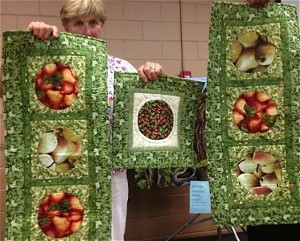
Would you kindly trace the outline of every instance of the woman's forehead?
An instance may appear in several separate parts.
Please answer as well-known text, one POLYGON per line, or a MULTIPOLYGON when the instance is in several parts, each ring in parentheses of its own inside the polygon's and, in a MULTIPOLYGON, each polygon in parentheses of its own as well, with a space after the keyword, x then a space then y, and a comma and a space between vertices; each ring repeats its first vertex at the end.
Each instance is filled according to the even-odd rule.
POLYGON ((89 21, 93 20, 100 21, 99 17, 93 14, 87 14, 89 15, 76 16, 69 19, 72 21, 89 21))

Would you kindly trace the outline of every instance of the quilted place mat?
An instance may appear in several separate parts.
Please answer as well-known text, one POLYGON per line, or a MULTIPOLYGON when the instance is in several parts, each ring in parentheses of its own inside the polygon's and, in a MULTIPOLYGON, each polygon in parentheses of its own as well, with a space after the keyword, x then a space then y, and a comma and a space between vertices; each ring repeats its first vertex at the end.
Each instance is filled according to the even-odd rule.
POLYGON ((61 33, 59 39, 51 39, 47 41, 41 41, 34 38, 31 33, 24 31, 8 31, 3 33, 3 90, 5 125, 5 147, 7 191, 6 196, 6 240, 55 240, 59 238, 63 240, 110 240, 111 233, 110 194, 110 169, 108 165, 107 89, 106 85, 107 65, 106 42, 73 34, 61 33))
POLYGON ((186 167, 193 166, 196 159, 196 154, 194 150, 194 139, 196 123, 197 110, 199 107, 204 83, 198 81, 168 76, 160 76, 158 80, 145 83, 140 80, 139 76, 135 73, 115 73, 116 82, 115 87, 114 117, 113 140, 112 156, 114 168, 153 168, 186 167))
POLYGON ((134 169, 134 187, 137 189, 153 189, 162 188, 177 187, 186 185, 190 185, 190 181, 208 181, 206 149, 205 140, 205 119, 206 111, 205 113, 206 105, 206 92, 200 97, 200 103, 197 111, 196 126, 194 138, 194 148, 196 155, 196 160, 194 166, 177 168, 176 167, 162 168, 150 168, 134 169))
POLYGON ((298 223, 300 219, 300 178, 299 173, 300 167, 299 158, 300 148, 299 75, 299 61, 300 47, 299 28, 296 10, 295 6, 282 4, 270 4, 266 7, 261 9, 252 8, 243 3, 237 3, 215 2, 212 7, 210 31, 208 77, 207 120, 206 134, 209 176, 211 188, 213 217, 216 226, 240 226, 270 224, 281 224, 298 223))

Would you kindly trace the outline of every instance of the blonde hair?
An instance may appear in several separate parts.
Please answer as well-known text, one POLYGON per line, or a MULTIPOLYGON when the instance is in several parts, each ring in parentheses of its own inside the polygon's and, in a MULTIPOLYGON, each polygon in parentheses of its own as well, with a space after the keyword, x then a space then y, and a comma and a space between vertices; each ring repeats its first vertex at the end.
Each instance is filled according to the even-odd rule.
POLYGON ((63 22, 65 22, 69 20, 69 19, 77 16, 94 15, 99 18, 100 21, 104 24, 107 18, 107 14, 106 9, 104 5, 103 0, 66 0, 66 1, 62 8, 60 12, 60 17, 63 22))

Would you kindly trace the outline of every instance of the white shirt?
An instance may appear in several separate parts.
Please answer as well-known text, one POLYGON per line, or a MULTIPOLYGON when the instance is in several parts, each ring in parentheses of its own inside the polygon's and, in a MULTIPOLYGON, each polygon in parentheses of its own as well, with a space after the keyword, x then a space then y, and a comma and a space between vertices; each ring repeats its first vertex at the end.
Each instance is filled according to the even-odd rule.
MULTIPOLYGON (((108 112, 109 124, 110 138, 110 142, 112 142, 112 134, 113 114, 113 110, 114 90, 114 83, 115 81, 114 76, 114 72, 132 72, 136 73, 137 71, 128 61, 112 56, 108 55, 108 76, 107 80, 108 96, 108 112)), ((119 169, 117 170, 113 170, 112 172, 113 174, 117 174, 124 171, 125 170, 119 169)))

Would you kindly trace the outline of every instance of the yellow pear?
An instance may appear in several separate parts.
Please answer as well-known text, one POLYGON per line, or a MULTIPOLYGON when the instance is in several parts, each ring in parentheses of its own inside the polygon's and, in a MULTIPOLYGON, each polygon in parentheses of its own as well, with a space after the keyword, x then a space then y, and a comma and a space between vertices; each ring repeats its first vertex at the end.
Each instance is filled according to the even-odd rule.
POLYGON ((54 151, 52 152, 52 156, 55 163, 58 164, 62 163, 63 162, 75 151, 76 147, 76 145, 72 142, 68 140, 61 136, 59 137, 58 138, 58 144, 54 151))
POLYGON ((238 41, 235 41, 231 46, 230 52, 231 56, 231 60, 234 64, 236 62, 239 57, 241 53, 243 48, 242 44, 238 41))
POLYGON ((275 46, 274 45, 269 43, 265 43, 265 44, 260 45, 257 47, 255 57, 257 62, 261 65, 270 65, 273 61, 275 56, 276 50, 275 46))
POLYGON ((244 48, 239 58, 236 63, 236 67, 241 71, 247 72, 248 71, 255 68, 259 65, 257 61, 256 60, 255 56, 256 52, 254 48, 246 48, 245 50, 244 48))
POLYGON ((275 174, 267 174, 269 175, 264 175, 264 176, 260 178, 259 182, 261 186, 265 186, 271 189, 272 190, 274 190, 279 187, 279 185, 280 181, 278 179, 275 174))
POLYGON ((250 32, 245 33, 240 36, 238 40, 241 42, 245 49, 246 48, 253 47, 257 45, 257 42, 260 36, 259 33, 258 33, 254 31, 250 31, 250 32))
POLYGON ((57 136, 52 132, 45 132, 42 136, 39 141, 38 148, 38 153, 51 153, 56 147, 58 143, 57 138, 57 136))
POLYGON ((238 180, 243 187, 247 190, 251 190, 249 189, 256 186, 258 186, 259 183, 258 180, 253 174, 249 173, 242 173, 242 174, 238 176, 238 180))

